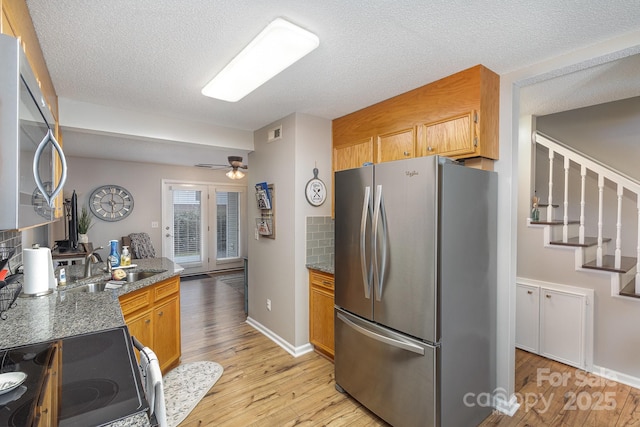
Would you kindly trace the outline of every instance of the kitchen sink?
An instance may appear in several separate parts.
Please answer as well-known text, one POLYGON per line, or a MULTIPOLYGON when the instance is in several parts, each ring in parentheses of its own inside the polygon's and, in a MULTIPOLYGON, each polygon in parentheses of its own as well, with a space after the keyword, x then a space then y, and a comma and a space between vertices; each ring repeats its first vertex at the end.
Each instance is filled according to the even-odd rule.
POLYGON ((153 276, 159 274, 159 272, 155 271, 135 271, 133 272, 128 272, 126 278, 125 277, 126 282, 133 282, 145 279, 153 276))
POLYGON ((104 291, 106 286, 106 282, 99 282, 95 283, 92 283, 86 284, 72 288, 71 288, 66 291, 71 292, 81 292, 92 293, 104 291))
POLYGON ((107 283, 120 284, 134 282, 142 280, 156 275, 161 273, 161 271, 133 271, 128 273, 122 281, 110 280, 103 280, 92 283, 85 284, 65 289, 69 292, 81 292, 90 293, 101 292, 105 290, 107 283))

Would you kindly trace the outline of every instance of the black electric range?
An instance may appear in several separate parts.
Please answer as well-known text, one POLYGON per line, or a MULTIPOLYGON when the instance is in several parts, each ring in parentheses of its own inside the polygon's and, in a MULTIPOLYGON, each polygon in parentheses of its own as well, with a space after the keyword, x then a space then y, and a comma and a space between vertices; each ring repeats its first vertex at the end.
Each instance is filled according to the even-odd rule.
POLYGON ((100 426, 149 409, 144 396, 136 361, 126 326, 100 332, 76 336, 53 341, 0 350, 0 373, 13 372, 23 372, 28 375, 23 384, 13 390, 0 395, 0 426, 25 426, 34 424, 39 416, 45 417, 57 412, 57 419, 51 421, 54 426, 100 426), (60 378, 49 378, 56 385, 47 387, 46 376, 55 360, 55 352, 62 356, 58 374, 60 378), (46 389, 55 394, 52 401, 58 402, 57 409, 40 414, 40 408, 47 399, 46 389))

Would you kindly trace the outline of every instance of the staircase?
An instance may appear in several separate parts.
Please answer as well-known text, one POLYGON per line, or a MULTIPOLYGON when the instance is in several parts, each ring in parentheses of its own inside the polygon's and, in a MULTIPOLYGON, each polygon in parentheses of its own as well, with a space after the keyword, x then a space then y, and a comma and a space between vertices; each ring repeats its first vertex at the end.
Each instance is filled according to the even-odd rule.
MULTIPOLYGON (((611 295, 616 297, 631 298, 640 301, 640 183, 633 179, 540 133, 535 133, 533 142, 546 148, 548 155, 548 203, 536 205, 540 210, 537 220, 529 219, 529 227, 544 227, 544 244, 549 247, 570 247, 575 249, 575 269, 585 271, 598 271, 611 276, 611 295), (614 236, 604 236, 605 220, 612 221, 613 214, 605 216, 605 211, 610 211, 612 207, 604 202, 608 192, 616 194, 612 197, 616 200, 615 213, 615 227, 608 227, 609 231, 614 230, 614 236), (633 252, 629 248, 630 243, 635 245, 635 253, 623 254, 623 237, 627 244, 627 252, 633 252), (629 215, 628 204, 630 200, 635 204, 634 215, 629 215), (586 196, 597 193, 597 203, 586 196), (562 199, 557 202, 553 199, 554 195, 562 194, 562 199), (627 202, 626 216, 623 213, 623 200, 627 202), (556 178, 563 187, 554 189, 556 178), (569 190, 578 186, 581 191, 573 191, 569 190), (587 229, 594 235, 587 235, 587 229), (636 228, 630 233, 626 230, 636 228), (576 216, 570 220, 570 215, 576 216)), ((546 160, 538 157, 536 163, 546 160)))

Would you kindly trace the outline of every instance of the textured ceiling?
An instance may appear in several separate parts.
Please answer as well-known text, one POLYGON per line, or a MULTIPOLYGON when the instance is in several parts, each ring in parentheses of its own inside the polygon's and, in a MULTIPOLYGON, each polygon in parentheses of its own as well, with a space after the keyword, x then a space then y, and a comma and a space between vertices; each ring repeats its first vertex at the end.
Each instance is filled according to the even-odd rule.
MULTIPOLYGON (((562 2, 555 0, 526 1, 410 0, 305 0, 182 0, 112 0, 108 1, 64 0, 27 0, 28 5, 58 96, 79 101, 198 121, 245 130, 255 130, 296 111, 332 119, 480 63, 501 75, 577 49, 640 29, 640 7, 630 7, 630 0, 588 1, 562 2), (201 96, 200 89, 273 19, 279 15, 317 34, 321 40, 319 48, 237 103, 230 103, 201 96)), ((544 108, 546 113, 567 108, 548 99, 534 99, 541 91, 531 91, 534 108, 544 108)))

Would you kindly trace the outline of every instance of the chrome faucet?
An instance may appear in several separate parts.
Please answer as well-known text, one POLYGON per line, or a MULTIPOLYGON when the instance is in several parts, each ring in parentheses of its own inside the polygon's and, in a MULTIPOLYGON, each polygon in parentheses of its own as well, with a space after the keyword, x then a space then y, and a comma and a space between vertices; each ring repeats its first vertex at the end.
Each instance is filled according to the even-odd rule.
POLYGON ((98 246, 100 247, 93 249, 93 251, 86 256, 85 259, 85 266, 84 277, 87 278, 91 276, 92 274, 92 267, 94 255, 94 253, 104 248, 102 246, 98 246))

